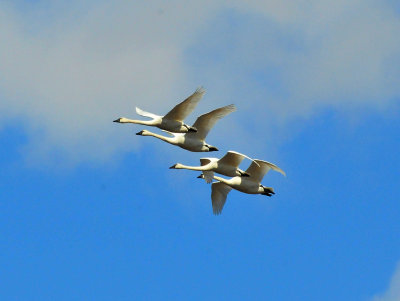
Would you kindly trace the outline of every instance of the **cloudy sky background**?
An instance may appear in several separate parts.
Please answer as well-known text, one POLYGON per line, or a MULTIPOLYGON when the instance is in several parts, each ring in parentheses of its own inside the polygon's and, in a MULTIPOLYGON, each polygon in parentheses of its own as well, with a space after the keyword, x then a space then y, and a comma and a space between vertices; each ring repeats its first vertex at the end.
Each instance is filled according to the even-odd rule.
POLYGON ((0 5, 0 127, 2 181, 2 242, 5 252, 3 273, 9 280, 3 284, 5 297, 91 298, 130 297, 226 297, 265 296, 279 300, 353 300, 399 300, 400 288, 398 261, 400 257, 398 192, 400 161, 398 157, 400 120, 400 9, 394 1, 233 1, 173 2, 153 1, 142 3, 91 1, 3 1, 0 5), (218 123, 206 140, 223 152, 232 149, 276 163, 288 173, 287 179, 271 173, 263 182, 274 187, 278 194, 270 199, 231 192, 222 216, 212 217, 208 186, 195 180, 196 173, 166 169, 177 161, 194 165, 202 155, 189 153, 146 137, 134 136, 141 126, 117 125, 110 122, 119 116, 134 117, 134 106, 161 115, 194 91, 201 84, 208 91, 189 121, 193 122, 198 114, 233 102, 239 110, 218 123), (14 290, 22 283, 26 288, 23 292, 14 290))

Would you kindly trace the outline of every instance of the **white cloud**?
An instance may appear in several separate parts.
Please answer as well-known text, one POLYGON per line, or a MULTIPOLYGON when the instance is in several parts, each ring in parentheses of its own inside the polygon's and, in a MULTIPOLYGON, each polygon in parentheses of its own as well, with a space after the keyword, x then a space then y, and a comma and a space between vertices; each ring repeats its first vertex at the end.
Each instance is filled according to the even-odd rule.
MULTIPOLYGON (((111 123, 112 119, 123 115, 134 116, 134 105, 161 114, 201 84, 206 84, 208 101, 201 104, 196 114, 216 106, 235 102, 241 109, 231 117, 237 121, 252 113, 254 107, 264 107, 267 111, 259 110, 251 122, 256 134, 266 132, 273 122, 286 123, 294 118, 305 117, 322 108, 333 107, 340 109, 363 106, 374 108, 386 108, 400 93, 400 39, 400 17, 385 2, 369 1, 236 1, 228 7, 224 2, 212 1, 199 3, 178 1, 170 2, 155 1, 145 4, 129 4, 124 1, 114 1, 112 5, 101 1, 82 7, 74 1, 68 6, 52 6, 50 14, 44 5, 31 12, 22 12, 4 5, 0 6, 0 125, 9 122, 22 122, 30 135, 29 154, 61 151, 70 160, 104 159, 119 149, 125 150, 134 148, 139 140, 131 136, 134 127, 122 127, 111 123)), ((239 124, 239 132, 247 132, 239 124)))
POLYGON ((386 292, 373 298, 373 301, 396 301, 400 300, 400 264, 398 264, 390 282, 389 287, 386 292))
POLYGON ((248 21, 244 20, 242 26, 238 27, 235 36, 223 50, 228 53, 216 69, 231 70, 230 64, 234 61, 235 74, 241 74, 236 82, 259 90, 259 103, 267 97, 275 101, 269 106, 279 119, 287 120, 300 115, 307 116, 316 109, 331 106, 339 108, 357 106, 385 107, 395 98, 400 96, 400 39, 396 36, 400 29, 400 17, 385 2, 355 1, 268 1, 237 2, 237 10, 249 12, 248 21), (248 75, 254 70, 270 80, 254 84, 254 78, 248 75))
MULTIPOLYGON (((104 156, 115 151, 116 145, 123 145, 121 132, 111 121, 122 114, 133 114, 135 104, 161 113, 174 101, 173 95, 183 98, 196 87, 183 88, 185 75, 180 60, 185 32, 179 28, 181 23, 185 23, 189 17, 184 14, 179 18, 179 10, 174 10, 174 16, 170 16, 172 9, 163 9, 162 6, 130 5, 119 3, 116 7, 100 6, 91 9, 87 14, 80 17, 76 25, 63 19, 64 24, 53 23, 54 29, 45 28, 37 32, 29 32, 27 26, 15 12, 0 10, 0 71, 1 92, 3 100, 0 106, 3 119, 7 116, 18 116, 16 121, 26 123, 28 128, 40 128, 40 134, 36 134, 33 142, 36 150, 47 152, 50 146, 67 151, 68 155, 90 158, 104 156)), ((195 23, 189 27, 195 27, 195 23)))

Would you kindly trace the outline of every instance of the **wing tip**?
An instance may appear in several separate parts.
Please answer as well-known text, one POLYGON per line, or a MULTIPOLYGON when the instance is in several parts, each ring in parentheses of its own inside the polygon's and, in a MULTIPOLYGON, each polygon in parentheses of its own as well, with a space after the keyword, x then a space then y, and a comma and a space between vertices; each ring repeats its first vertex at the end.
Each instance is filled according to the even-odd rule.
POLYGON ((231 104, 224 107, 232 112, 236 111, 237 109, 235 105, 233 104, 231 104))
POLYGON ((198 86, 200 87, 197 87, 194 93, 199 94, 205 94, 206 91, 204 87, 202 86, 198 86))
POLYGON ((280 173, 286 177, 286 174, 281 168, 274 164, 270 162, 264 160, 258 159, 254 159, 253 161, 258 164, 259 163, 255 161, 261 161, 259 162, 265 163, 271 167, 271 169, 272 169, 280 173))
POLYGON ((214 206, 216 205, 212 206, 214 216, 215 215, 219 215, 223 212, 222 211, 223 208, 218 207, 220 206, 214 206))

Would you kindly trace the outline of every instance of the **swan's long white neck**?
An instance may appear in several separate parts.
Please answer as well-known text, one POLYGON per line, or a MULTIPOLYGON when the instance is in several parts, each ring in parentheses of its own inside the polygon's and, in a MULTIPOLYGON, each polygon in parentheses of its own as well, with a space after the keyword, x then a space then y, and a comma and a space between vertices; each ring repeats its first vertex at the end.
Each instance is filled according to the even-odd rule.
POLYGON ((164 141, 168 143, 175 144, 176 141, 175 137, 167 137, 148 131, 146 131, 141 135, 146 136, 152 136, 159 139, 164 141))
POLYGON ((208 170, 208 166, 207 165, 201 166, 188 166, 178 163, 175 165, 175 169, 185 169, 199 171, 204 171, 208 170))
POLYGON ((120 123, 131 123, 143 125, 154 125, 158 122, 154 119, 150 120, 136 120, 125 118, 121 118, 119 122, 120 123))
POLYGON ((222 178, 218 176, 216 176, 212 177, 216 180, 217 180, 229 186, 231 186, 232 183, 231 182, 229 178, 228 180, 223 178, 222 178))

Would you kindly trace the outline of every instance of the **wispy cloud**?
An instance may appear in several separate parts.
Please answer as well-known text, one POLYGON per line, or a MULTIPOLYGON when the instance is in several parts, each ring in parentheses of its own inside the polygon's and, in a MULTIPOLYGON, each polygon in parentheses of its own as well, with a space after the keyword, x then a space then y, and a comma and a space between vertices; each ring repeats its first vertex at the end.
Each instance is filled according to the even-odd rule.
MULTIPOLYGON (((249 122, 260 132, 271 126, 266 118, 284 125, 295 118, 309 116, 318 109, 329 107, 344 109, 362 106, 385 108, 400 95, 400 39, 400 17, 386 2, 370 1, 272 1, 237 1, 228 6, 223 2, 211 1, 198 4, 176 1, 167 5, 161 1, 153 1, 148 4, 128 4, 124 1, 115 1, 112 5, 101 2, 82 8, 77 3, 75 9, 66 10, 54 8, 57 17, 40 23, 47 11, 38 7, 34 14, 4 5, 0 8, 0 126, 12 120, 23 123, 30 134, 30 153, 46 153, 56 150, 73 160, 103 159, 119 150, 133 149, 137 143, 125 141, 129 128, 117 127, 109 122, 121 115, 134 115, 134 105, 162 114, 202 83, 214 93, 213 101, 200 106, 196 114, 216 106, 236 102, 241 108, 234 118, 238 121, 254 112, 254 108, 262 107, 249 122)), ((237 125, 239 133, 244 131, 241 125, 237 125)))
POLYGON ((373 301, 396 301, 400 300, 400 264, 397 264, 397 267, 393 275, 388 288, 387 291, 382 294, 378 295, 373 298, 373 301))
POLYGON ((47 28, 34 32, 30 32, 27 24, 20 22, 21 16, 12 11, 1 10, 0 45, 1 92, 3 100, 0 105, 3 117, 10 116, 18 116, 17 121, 25 123, 28 128, 41 128, 40 134, 36 134, 33 141, 35 150, 47 152, 46 148, 56 147, 67 151, 68 155, 90 158, 102 157, 114 151, 121 142, 122 136, 116 131, 112 119, 122 114, 133 114, 135 105, 161 113, 175 101, 174 96, 183 98, 196 87, 188 89, 183 86, 185 76, 180 58, 182 50, 185 31, 180 28, 180 23, 186 23, 187 17, 180 17, 179 9, 170 16, 170 11, 143 5, 126 5, 118 2, 115 7, 104 5, 92 8, 86 15, 82 14, 78 20, 62 19, 65 24, 53 23, 54 29, 47 28))

